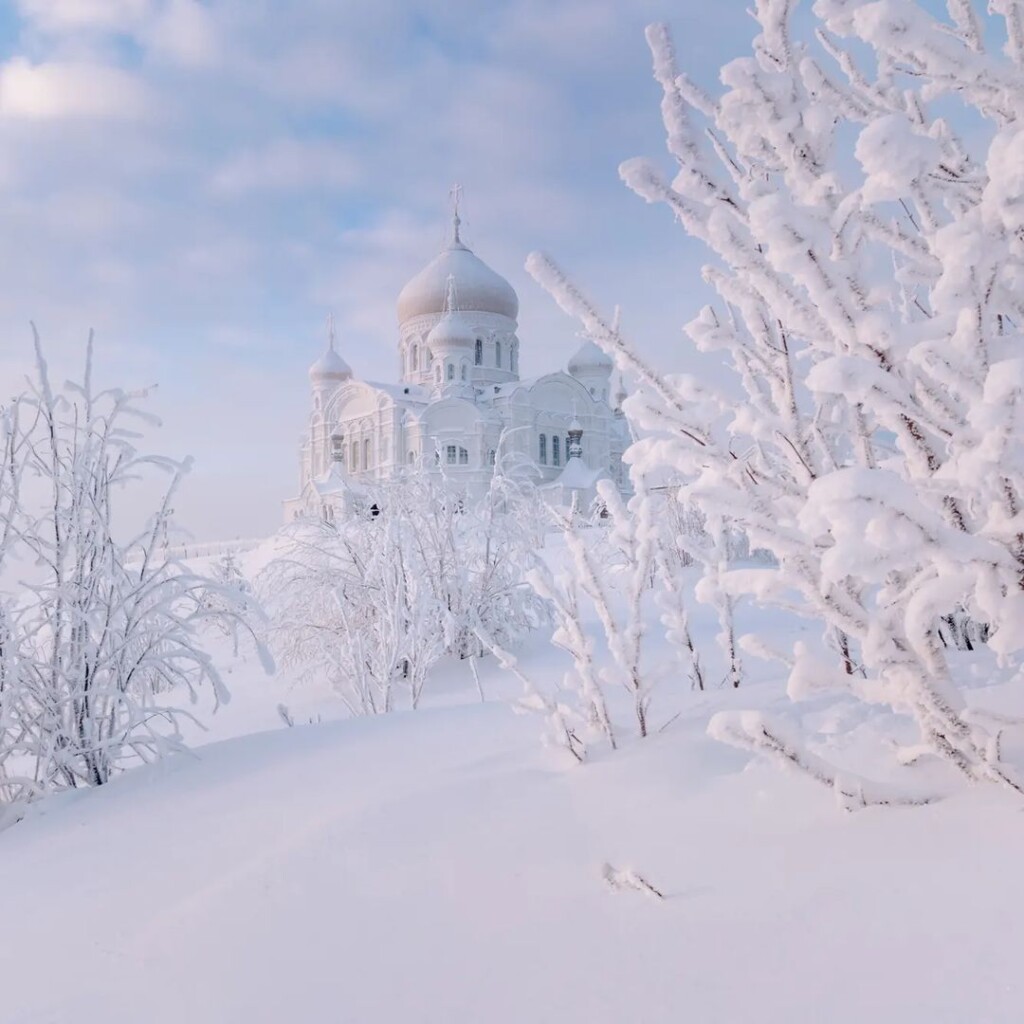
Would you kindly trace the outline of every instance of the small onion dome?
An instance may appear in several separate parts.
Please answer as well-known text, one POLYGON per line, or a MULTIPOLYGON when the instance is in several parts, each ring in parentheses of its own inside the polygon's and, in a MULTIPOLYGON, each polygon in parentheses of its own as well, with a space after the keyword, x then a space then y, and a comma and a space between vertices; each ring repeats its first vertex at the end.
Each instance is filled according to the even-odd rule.
POLYGON ((339 381, 349 379, 352 375, 351 370, 347 363, 336 351, 333 347, 329 347, 309 369, 309 376, 311 381, 339 381))
POLYGON ((610 373, 613 367, 613 360, 599 347, 591 339, 586 339, 568 363, 569 374, 575 376, 580 373, 595 372, 610 373))
POLYGON ((426 342, 431 351, 436 353, 453 348, 469 348, 475 346, 476 334, 459 311, 447 310, 427 335, 426 342))
POLYGON ((500 314, 515 320, 518 314, 518 298, 510 283, 490 268, 456 238, 452 243, 405 285, 398 298, 398 319, 401 324, 417 316, 441 314, 446 310, 449 278, 453 278, 459 310, 500 314))

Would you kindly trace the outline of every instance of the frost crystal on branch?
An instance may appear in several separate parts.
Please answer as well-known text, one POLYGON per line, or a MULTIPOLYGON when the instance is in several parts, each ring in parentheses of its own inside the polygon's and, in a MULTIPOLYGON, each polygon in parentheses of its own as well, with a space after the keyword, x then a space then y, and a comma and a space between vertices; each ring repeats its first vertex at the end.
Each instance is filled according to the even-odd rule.
MULTIPOLYGON (((752 11, 760 27, 753 53, 722 68, 722 94, 710 98, 680 74, 667 27, 648 28, 674 177, 644 159, 622 164, 622 179, 647 202, 664 204, 715 259, 703 273, 722 301, 700 312, 685 329, 697 349, 719 354, 734 380, 718 390, 692 378, 659 376, 550 260, 534 253, 527 267, 639 385, 625 409, 644 436, 628 457, 639 474, 668 470, 684 479, 679 498, 702 512, 710 527, 731 522, 776 564, 756 571, 707 562, 699 595, 724 603, 746 594, 814 620, 833 655, 848 692, 915 718, 923 747, 970 779, 989 779, 1020 789, 985 727, 967 718, 947 646, 988 646, 1018 673, 1024 644, 1024 357, 1024 125, 1024 23, 1019 2, 994 0, 989 9, 1006 34, 1004 53, 990 49, 973 4, 950 0, 945 21, 918 2, 816 0, 814 39, 797 39, 789 0, 757 0, 752 11)), ((792 658, 791 693, 814 689, 806 650, 792 658)))

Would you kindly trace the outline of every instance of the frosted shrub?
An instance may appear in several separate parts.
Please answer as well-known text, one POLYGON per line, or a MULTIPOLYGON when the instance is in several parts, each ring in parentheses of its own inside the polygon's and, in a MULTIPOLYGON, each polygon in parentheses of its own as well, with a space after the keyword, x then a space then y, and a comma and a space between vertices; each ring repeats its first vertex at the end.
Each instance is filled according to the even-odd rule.
POLYGON ((366 488, 357 511, 335 516, 332 521, 301 520, 282 531, 282 554, 267 567, 257 584, 271 611, 271 640, 285 662, 307 677, 328 679, 354 715, 388 712, 403 704, 417 708, 430 669, 445 655, 473 659, 485 650, 511 651, 524 634, 545 620, 545 608, 524 580, 537 538, 537 500, 521 485, 497 473, 486 496, 478 502, 467 502, 446 480, 416 473, 366 488))
MULTIPOLYGON (((972 3, 948 3, 946 21, 911 0, 816 0, 816 36, 806 44, 793 38, 791 0, 756 0, 753 12, 761 28, 752 54, 723 67, 721 95, 708 95, 678 71, 668 31, 658 24, 647 30, 675 174, 670 180, 649 160, 631 160, 620 169, 626 183, 646 201, 665 204, 688 234, 704 244, 714 258, 703 274, 721 298, 685 328, 696 348, 720 354, 734 379, 720 389, 688 376, 659 376, 548 259, 534 254, 529 269, 639 384, 626 409, 645 435, 630 455, 639 471, 668 468, 686 480, 678 495, 701 510, 711 531, 731 521, 775 562, 761 567, 705 566, 703 589, 726 601, 745 594, 818 622, 827 651, 806 643, 792 652, 788 691, 794 699, 831 685, 914 718, 923 749, 967 776, 1020 786, 1000 759, 997 731, 966 715, 946 644, 983 641, 1019 677, 1024 634, 1024 356, 1024 121, 1024 7, 1014 0, 989 5, 1006 41, 1001 51, 990 48, 972 3)), ((739 718, 716 726, 723 738, 749 732, 739 718)))
POLYGON ((232 591, 176 562, 166 554, 172 499, 189 465, 137 452, 138 395, 93 389, 91 336, 82 382, 55 393, 37 338, 36 379, 3 415, 4 470, 0 490, 0 572, 13 576, 12 557, 29 577, 15 593, 0 592, 0 799, 16 801, 54 789, 103 784, 128 765, 152 760, 180 747, 179 721, 204 685, 218 702, 228 698, 220 677, 200 640, 203 623, 227 621, 253 634, 232 591), (170 482, 146 528, 136 537, 121 538, 115 528, 124 489, 151 470, 166 472, 170 482))

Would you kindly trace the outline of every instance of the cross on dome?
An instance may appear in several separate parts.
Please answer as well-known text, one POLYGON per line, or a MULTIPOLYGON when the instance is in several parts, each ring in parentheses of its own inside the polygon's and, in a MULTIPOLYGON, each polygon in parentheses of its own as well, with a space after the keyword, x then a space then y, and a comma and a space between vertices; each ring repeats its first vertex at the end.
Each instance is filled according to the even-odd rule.
POLYGON ((309 375, 312 381, 340 381, 351 377, 351 369, 335 349, 335 320, 333 312, 328 314, 327 323, 328 344, 326 350, 316 362, 310 367, 309 375))
MULTIPOLYGON (((444 313, 454 313, 457 309, 456 282, 454 274, 449 273, 446 284, 447 284, 444 313)), ((457 239, 458 221, 456 217, 456 237, 457 239)))
POLYGON ((452 241, 452 247, 462 247, 463 244, 460 237, 461 217, 460 219, 459 211, 463 189, 461 185, 457 183, 452 185, 449 193, 452 203, 453 234, 452 241))
MULTIPOLYGON (((450 241, 435 258, 405 285, 398 298, 398 319, 401 324, 422 316, 440 315, 450 308, 448 301, 449 278, 454 276, 459 312, 495 314, 514 322, 518 314, 518 297, 509 282, 489 267, 465 245, 461 238, 461 216, 462 186, 455 184, 450 190, 452 209, 452 235, 450 241)), ((512 331, 516 327, 513 323, 508 325, 512 331)))

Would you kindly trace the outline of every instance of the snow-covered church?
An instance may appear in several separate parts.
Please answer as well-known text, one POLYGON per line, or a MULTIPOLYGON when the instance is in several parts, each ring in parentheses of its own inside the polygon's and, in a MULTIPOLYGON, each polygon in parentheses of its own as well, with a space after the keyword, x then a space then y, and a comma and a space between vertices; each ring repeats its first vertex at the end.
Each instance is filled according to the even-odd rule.
POLYGON ((587 506, 594 498, 597 481, 608 477, 621 488, 629 487, 621 456, 631 438, 619 406, 622 395, 612 395, 612 361, 588 339, 569 361, 567 369, 528 379, 520 379, 520 340, 517 334, 518 298, 512 286, 462 243, 457 208, 448 245, 403 287, 398 300, 400 382, 395 384, 359 380, 337 349, 331 328, 327 349, 309 370, 312 405, 308 429, 301 448, 299 496, 284 503, 286 520, 309 515, 333 515, 368 483, 415 470, 441 474, 470 497, 485 492, 496 464, 531 465, 546 499, 554 504, 587 506))

